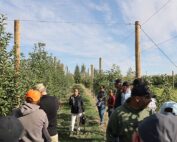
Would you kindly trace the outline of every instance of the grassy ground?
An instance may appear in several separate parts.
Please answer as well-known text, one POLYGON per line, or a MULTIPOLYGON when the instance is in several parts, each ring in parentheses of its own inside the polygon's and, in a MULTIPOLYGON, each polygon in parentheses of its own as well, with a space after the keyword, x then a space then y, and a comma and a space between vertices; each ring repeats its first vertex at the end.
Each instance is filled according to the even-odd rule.
MULTIPOLYGON (((86 90, 86 95, 83 96, 85 109, 85 114, 87 119, 86 122, 85 127, 83 126, 81 127, 81 131, 78 135, 76 134, 72 135, 74 136, 69 136, 69 129, 71 116, 70 111, 70 109, 68 105, 68 100, 69 96, 65 97, 67 98, 62 98, 62 104, 61 108, 59 112, 58 119, 58 126, 59 140, 62 142, 104 142, 105 140, 105 134, 107 117, 105 120, 105 124, 104 126, 100 126, 99 123, 99 121, 97 109, 95 105, 95 99, 91 94, 89 90, 86 90)), ((107 116, 107 113, 104 115, 107 116)))
MULTIPOLYGON (((105 134, 107 122, 107 112, 105 115, 105 124, 104 126, 100 126, 99 123, 99 119, 97 109, 95 105, 96 104, 95 99, 91 94, 91 92, 90 91, 85 89, 86 93, 85 94, 87 95, 82 96, 84 100, 85 104, 85 112, 87 119, 85 127, 85 129, 83 125, 81 128, 81 130, 80 134, 76 135, 76 134, 71 137, 69 135, 70 120, 71 118, 70 109, 68 103, 68 101, 69 95, 64 98, 61 98, 62 105, 59 112, 58 119, 58 128, 59 138, 60 142, 104 142, 105 140, 105 134)), ((156 88, 154 91, 154 92, 157 96, 161 96, 163 89, 156 88)), ((177 95, 176 97, 177 91, 177 90, 173 90, 172 94, 177 101, 177 95)))

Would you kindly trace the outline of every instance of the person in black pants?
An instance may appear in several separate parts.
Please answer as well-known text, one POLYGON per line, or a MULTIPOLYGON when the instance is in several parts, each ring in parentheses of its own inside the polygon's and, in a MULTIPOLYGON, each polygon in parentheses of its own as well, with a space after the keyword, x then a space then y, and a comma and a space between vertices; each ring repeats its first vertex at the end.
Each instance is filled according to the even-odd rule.
POLYGON ((58 142, 58 138, 57 125, 57 112, 59 108, 59 102, 57 98, 58 97, 53 96, 49 96, 47 93, 46 88, 43 84, 44 83, 40 83, 35 86, 35 89, 39 91, 40 92, 42 96, 39 104, 40 108, 44 110, 46 112, 48 119, 49 122, 48 131, 51 137, 52 142, 58 142))

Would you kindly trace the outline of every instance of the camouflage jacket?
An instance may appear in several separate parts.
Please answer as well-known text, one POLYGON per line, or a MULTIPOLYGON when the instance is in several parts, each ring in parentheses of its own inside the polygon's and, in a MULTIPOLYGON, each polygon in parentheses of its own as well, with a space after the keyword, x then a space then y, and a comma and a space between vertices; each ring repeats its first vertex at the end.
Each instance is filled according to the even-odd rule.
POLYGON ((108 126, 107 127, 106 134, 107 142, 131 142, 132 135, 134 131, 137 131, 138 124, 146 117, 150 115, 150 113, 148 109, 140 110, 136 110, 131 107, 126 103, 123 103, 125 104, 121 106, 116 109, 111 116, 109 120, 108 126))

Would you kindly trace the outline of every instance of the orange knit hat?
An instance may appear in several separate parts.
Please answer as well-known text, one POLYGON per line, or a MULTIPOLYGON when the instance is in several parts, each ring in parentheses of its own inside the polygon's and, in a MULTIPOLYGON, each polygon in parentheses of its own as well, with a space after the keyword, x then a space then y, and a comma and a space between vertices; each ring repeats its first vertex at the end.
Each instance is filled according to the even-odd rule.
POLYGON ((36 90, 30 89, 26 94, 26 98, 30 97, 28 98, 30 98, 35 102, 39 101, 41 96, 41 93, 40 92, 36 90))

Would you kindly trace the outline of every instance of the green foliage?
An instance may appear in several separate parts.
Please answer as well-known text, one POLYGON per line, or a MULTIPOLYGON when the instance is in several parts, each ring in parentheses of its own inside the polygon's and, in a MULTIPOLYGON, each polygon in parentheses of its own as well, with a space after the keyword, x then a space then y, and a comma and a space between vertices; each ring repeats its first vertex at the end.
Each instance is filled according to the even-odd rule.
POLYGON ((45 84, 48 90, 49 94, 57 96, 66 95, 68 91, 68 87, 73 83, 73 79, 71 75, 69 74, 64 75, 63 66, 59 61, 57 61, 55 57, 52 57, 52 55, 48 55, 48 53, 44 50, 45 44, 39 43, 35 45, 35 47, 34 52, 30 53, 29 55, 30 55, 28 59, 27 60, 23 60, 23 66, 22 64, 21 74, 26 82, 26 88, 30 88, 36 84, 41 82, 45 84))
POLYGON ((81 78, 80 69, 78 65, 76 65, 74 75, 74 79, 76 84, 82 83, 81 82, 81 78))
POLYGON ((149 82, 153 83, 151 84, 156 86, 159 87, 163 87, 163 86, 167 84, 165 83, 167 83, 172 86, 172 76, 171 76, 164 74, 165 75, 160 75, 146 76, 147 79, 151 81, 149 82))
POLYGON ((89 75, 86 75, 85 78, 82 79, 82 84, 87 88, 91 88, 93 83, 92 82, 92 81, 89 75))
POLYGON ((125 80, 130 82, 130 81, 134 80, 135 76, 135 72, 133 71, 131 67, 130 67, 127 72, 127 74, 124 79, 125 79, 125 80))
POLYGON ((81 95, 85 95, 85 93, 86 93, 84 89, 85 87, 81 84, 73 84, 73 86, 71 88, 71 92, 73 95, 74 91, 73 93, 74 89, 78 89, 81 95))
POLYGON ((5 28, 6 23, 5 22, 6 18, 2 15, 0 15, 0 115, 5 115, 9 114, 12 110, 14 108, 19 106, 21 102, 23 102, 24 95, 28 89, 32 88, 36 83, 43 83, 47 86, 47 90, 49 94, 54 95, 59 97, 64 96, 70 91, 69 86, 73 85, 74 80, 72 75, 68 73, 66 75, 63 69, 63 64, 56 60, 56 58, 51 55, 47 55, 49 54, 44 50, 45 45, 44 43, 40 43, 36 44, 33 52, 29 54, 29 58, 26 59, 22 56, 21 55, 20 69, 19 73, 15 72, 15 60, 14 62, 15 57, 15 53, 13 49, 9 50, 9 48, 7 51, 7 47, 11 37, 11 33, 6 33, 5 28))
POLYGON ((81 66, 81 77, 84 78, 85 78, 86 74, 86 68, 84 64, 81 66))
POLYGON ((106 89, 106 90, 113 89, 114 87, 114 80, 118 78, 122 78, 121 72, 119 66, 118 66, 114 64, 111 69, 110 71, 104 72, 100 74, 99 73, 95 74, 95 76, 93 84, 93 88, 95 93, 97 94, 97 92, 98 92, 101 85, 104 85, 106 89))
POLYGON ((106 72, 107 76, 107 79, 111 82, 112 82, 116 79, 118 78, 122 78, 122 76, 121 72, 120 67, 114 64, 113 63, 111 70, 106 72))
POLYGON ((171 85, 169 85, 166 81, 166 84, 164 84, 161 95, 157 96, 157 102, 158 110, 162 104, 167 101, 174 100, 172 101, 177 101, 177 98, 176 100, 175 95, 171 85))
POLYGON ((14 54, 13 50, 7 51, 7 47, 11 38, 11 34, 6 32, 5 25, 6 25, 5 21, 7 18, 2 15, 0 15, 0 115, 5 115, 18 103, 16 98, 17 98, 15 94, 16 94, 17 88, 16 90, 15 77, 14 66, 14 62, 13 57, 14 59, 14 54))

